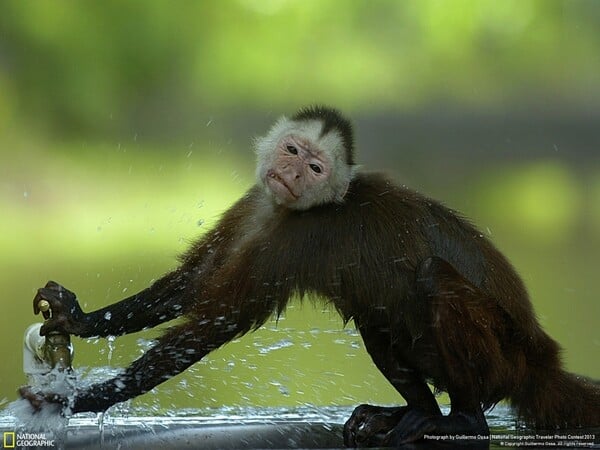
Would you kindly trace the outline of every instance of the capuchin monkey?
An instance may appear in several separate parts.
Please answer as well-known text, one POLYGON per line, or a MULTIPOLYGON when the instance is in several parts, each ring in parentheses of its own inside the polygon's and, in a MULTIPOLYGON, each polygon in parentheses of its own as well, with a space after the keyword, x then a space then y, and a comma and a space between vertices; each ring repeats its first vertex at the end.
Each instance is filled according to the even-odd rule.
POLYGON ((406 400, 405 406, 387 408, 367 405, 358 406, 343 428, 346 446, 389 446, 419 440, 425 435, 448 434, 485 435, 489 434, 484 412, 505 398, 514 406, 517 415, 531 427, 548 429, 600 425, 600 388, 593 382, 562 370, 558 345, 540 327, 522 281, 506 258, 469 222, 437 202, 393 182, 382 174, 362 172, 355 164, 352 124, 335 109, 319 106, 302 109, 292 117, 279 119, 266 135, 254 141, 257 158, 256 184, 221 217, 220 221, 182 256, 180 266, 141 292, 95 312, 83 313, 74 294, 54 281, 39 290, 33 301, 35 314, 42 299, 50 302, 41 335, 57 330, 83 337, 120 335, 136 332, 184 315, 186 321, 166 331, 154 346, 113 379, 76 391, 72 399, 22 388, 20 393, 39 409, 45 402, 62 403, 67 414, 89 411, 98 412, 144 393, 180 373, 226 342, 260 327, 274 313, 281 314, 291 296, 317 296, 334 305, 346 322, 353 319, 377 368, 406 400), (451 413, 443 415, 427 383, 450 395, 451 413))

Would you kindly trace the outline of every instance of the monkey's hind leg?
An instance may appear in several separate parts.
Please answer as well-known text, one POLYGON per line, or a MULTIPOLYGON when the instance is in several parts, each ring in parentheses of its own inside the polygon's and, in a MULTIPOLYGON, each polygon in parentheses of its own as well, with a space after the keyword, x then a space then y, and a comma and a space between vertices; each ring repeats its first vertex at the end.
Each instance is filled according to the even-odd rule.
POLYGON ((456 271, 453 266, 441 258, 433 257, 423 262, 417 272, 417 300, 424 309, 425 327, 423 331, 426 336, 430 336, 437 356, 438 364, 434 380, 438 387, 447 391, 451 400, 451 411, 447 416, 431 415, 417 409, 408 411, 387 437, 387 443, 396 445, 421 439, 425 434, 438 435, 449 435, 486 436, 490 433, 482 410, 492 406, 502 398, 510 366, 506 359, 501 345, 507 332, 508 316, 500 305, 456 271))
POLYGON ((426 412, 428 416, 441 416, 441 412, 433 394, 425 381, 418 372, 402 363, 390 345, 391 339, 388 332, 384 332, 377 327, 373 328, 361 326, 360 319, 355 319, 356 323, 361 334, 367 351, 380 371, 396 389, 407 402, 407 406, 389 407, 376 406, 365 404, 358 406, 344 426, 344 442, 347 447, 380 447, 386 445, 386 438, 389 433, 400 421, 405 414, 412 409, 426 412))

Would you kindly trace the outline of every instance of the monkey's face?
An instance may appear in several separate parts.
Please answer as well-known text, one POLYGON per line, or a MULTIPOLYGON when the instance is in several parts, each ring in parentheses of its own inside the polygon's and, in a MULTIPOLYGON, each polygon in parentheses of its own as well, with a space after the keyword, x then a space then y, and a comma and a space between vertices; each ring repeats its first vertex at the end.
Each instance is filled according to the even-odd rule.
POLYGON ((257 158, 257 181, 265 190, 266 195, 273 199, 275 203, 292 209, 305 210, 317 205, 332 202, 342 202, 356 168, 346 163, 346 153, 341 137, 335 129, 323 134, 323 123, 317 120, 303 121, 291 121, 284 117, 275 124, 266 136, 256 139, 255 143, 257 158))
POLYGON ((273 153, 273 157, 265 169, 263 182, 278 204, 294 208, 304 209, 318 202, 324 195, 323 189, 327 186, 331 172, 331 163, 324 153, 307 140, 297 136, 289 135, 281 139, 273 153))

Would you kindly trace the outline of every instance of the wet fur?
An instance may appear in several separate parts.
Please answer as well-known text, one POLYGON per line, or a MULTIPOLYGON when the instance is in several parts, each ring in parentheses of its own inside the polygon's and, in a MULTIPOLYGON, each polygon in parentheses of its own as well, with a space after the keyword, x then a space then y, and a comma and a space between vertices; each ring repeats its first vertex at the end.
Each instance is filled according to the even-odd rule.
POLYGON ((353 181, 342 206, 329 205, 298 212, 277 206, 268 212, 269 221, 262 220, 257 212, 266 207, 259 189, 254 188, 228 212, 214 230, 189 251, 182 262, 187 271, 201 273, 190 299, 188 330, 208 341, 214 338, 215 327, 206 325, 217 317, 227 317, 227 330, 220 343, 259 327, 270 317, 272 311, 281 312, 292 295, 315 295, 332 303, 346 321, 354 318, 363 330, 379 329, 399 359, 441 390, 453 389, 467 392, 487 409, 507 397, 525 420, 538 427, 598 425, 600 397, 597 387, 561 370, 556 343, 539 327, 523 284, 511 266, 486 238, 469 223, 438 203, 394 184, 381 175, 360 173, 353 181), (418 274, 420 263, 433 255, 447 262, 448 266, 428 268, 438 275, 418 274), (213 263, 208 274, 201 270, 206 261, 198 256, 210 253, 213 263), (455 295, 436 296, 438 292, 453 290, 455 295), (219 299, 228 299, 225 312, 219 299), (453 268, 465 279, 454 277, 453 268))

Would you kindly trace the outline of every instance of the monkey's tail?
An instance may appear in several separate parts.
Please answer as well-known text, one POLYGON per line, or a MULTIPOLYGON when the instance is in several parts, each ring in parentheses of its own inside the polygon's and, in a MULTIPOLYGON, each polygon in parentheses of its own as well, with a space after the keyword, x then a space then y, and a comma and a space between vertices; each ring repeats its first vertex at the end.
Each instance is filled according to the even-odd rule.
POLYGON ((511 401, 519 417, 530 426, 539 429, 594 427, 600 427, 600 384, 596 381, 564 371, 561 367, 557 344, 548 337, 548 341, 541 345, 549 351, 541 358, 538 346, 537 358, 533 356, 523 383, 516 390, 511 397, 511 401))

